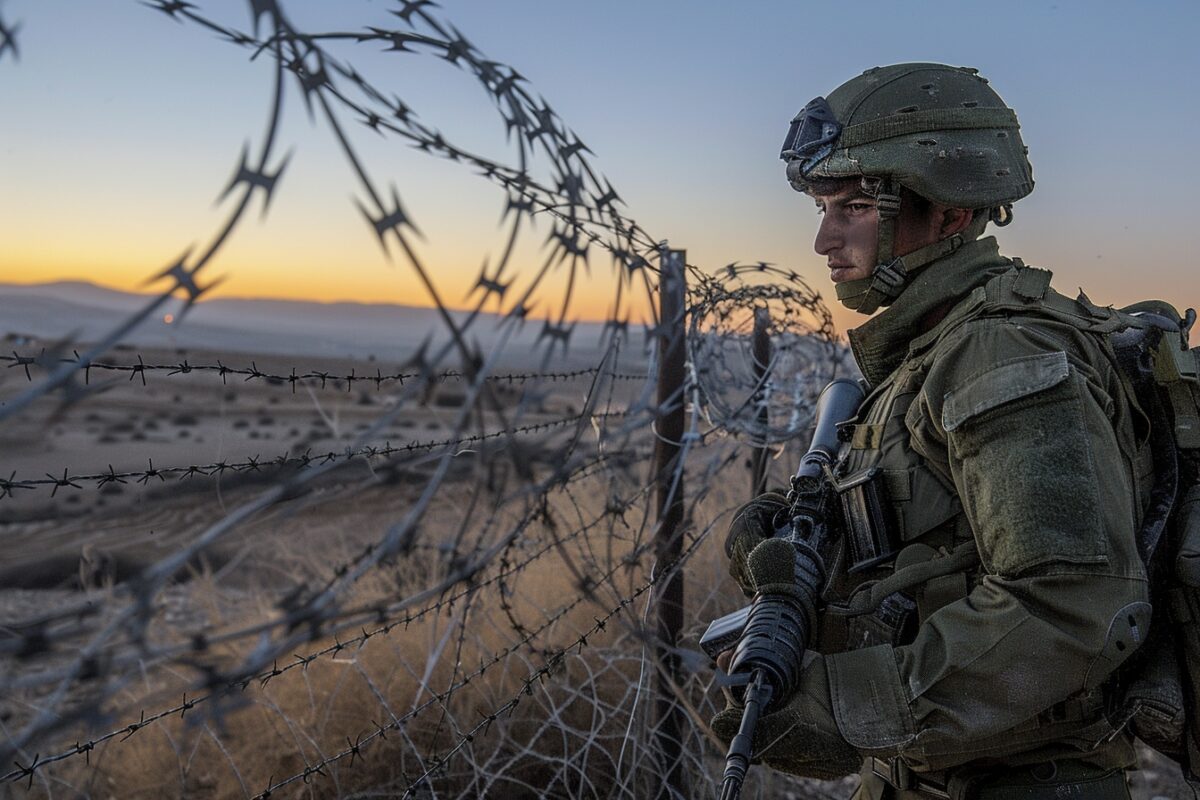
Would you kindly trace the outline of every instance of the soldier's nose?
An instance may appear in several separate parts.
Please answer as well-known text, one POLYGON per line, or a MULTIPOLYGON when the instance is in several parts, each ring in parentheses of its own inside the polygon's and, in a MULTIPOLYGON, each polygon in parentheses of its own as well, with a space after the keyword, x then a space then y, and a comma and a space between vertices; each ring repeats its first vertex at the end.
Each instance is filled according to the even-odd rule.
POLYGON ((816 236, 814 240, 814 249, 819 255, 826 256, 833 250, 840 245, 840 237, 835 230, 835 226, 831 224, 829 216, 823 216, 816 236))

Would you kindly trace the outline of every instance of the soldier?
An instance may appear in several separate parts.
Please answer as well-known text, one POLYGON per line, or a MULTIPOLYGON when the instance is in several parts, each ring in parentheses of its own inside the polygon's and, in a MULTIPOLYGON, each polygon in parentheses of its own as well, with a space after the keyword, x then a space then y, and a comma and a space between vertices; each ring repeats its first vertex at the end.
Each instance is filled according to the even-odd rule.
MULTIPOLYGON (((754 755, 769 766, 799 775, 828 778, 861 771, 857 798, 988 800, 1073 797, 1129 800, 1125 771, 1137 765, 1131 736, 1120 725, 1115 671, 1144 640, 1150 624, 1147 578, 1134 538, 1148 507, 1153 473, 1146 422, 1115 366, 1106 337, 1119 323, 1113 311, 1053 291, 1049 272, 1000 255, 985 226, 1010 222, 1013 203, 1031 192, 1034 183, 1015 114, 973 69, 919 63, 873 68, 806 106, 793 122, 782 153, 792 187, 813 197, 822 218, 814 249, 827 258, 839 302, 866 315, 885 309, 848 334, 869 393, 857 417, 843 429, 844 451, 832 478, 845 512, 837 551, 824 557, 828 576, 798 691, 758 723, 754 755)), ((749 595, 756 588, 754 548, 774 531, 772 517, 787 504, 780 494, 766 494, 737 511, 726 543, 731 573, 749 595)), ((737 731, 742 708, 733 702, 713 720, 714 730, 728 741, 737 731)))

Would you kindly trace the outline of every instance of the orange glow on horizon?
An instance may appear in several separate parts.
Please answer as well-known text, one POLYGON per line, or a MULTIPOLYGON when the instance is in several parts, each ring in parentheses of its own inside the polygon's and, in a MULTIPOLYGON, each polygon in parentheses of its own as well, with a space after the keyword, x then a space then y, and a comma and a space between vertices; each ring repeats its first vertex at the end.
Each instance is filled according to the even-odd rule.
MULTIPOLYGON (((290 281, 279 281, 277 269, 221 269, 215 265, 202 271, 197 282, 202 286, 214 280, 217 284, 199 300, 228 299, 255 299, 323 303, 353 303, 433 308, 437 305, 416 276, 397 267, 381 275, 368 269, 338 272, 330 269, 294 271, 290 281)), ((0 266, 0 281, 18 285, 31 285, 60 282, 86 282, 102 288, 145 296, 165 288, 165 282, 152 278, 163 269, 137 271, 126 263, 103 263, 90 253, 85 266, 65 267, 42 260, 27 260, 20 270, 0 266)), ((611 285, 599 291, 594 281, 575 290, 567 318, 584 322, 602 322, 611 317, 613 290, 611 285)), ((471 292, 477 275, 440 273, 436 288, 445 308, 455 311, 473 311, 480 297, 479 291, 471 292)), ((562 293, 561 280, 551 280, 533 296, 529 319, 558 318, 562 293)), ((647 302, 629 302, 639 294, 626 289, 621 312, 636 324, 648 320, 647 302)), ((518 285, 512 285, 502 305, 490 297, 482 309, 487 313, 504 313, 511 309, 518 295, 518 285)))
MULTIPOLYGON (((224 279, 201 299, 265 299, 302 302, 384 304, 431 308, 437 305, 410 265, 383 260, 376 242, 346 243, 340 259, 357 266, 329 267, 333 260, 330 251, 279 252, 286 248, 230 244, 231 254, 224 254, 201 272, 199 284, 224 279)), ((166 285, 147 279, 160 273, 168 264, 161 254, 173 252, 162 242, 150 242, 138 257, 120 258, 113 254, 121 251, 97 246, 89 250, 37 237, 23 251, 10 249, 0 267, 1 282, 26 285, 63 281, 84 281, 112 290, 150 295, 166 285)), ((1053 263, 1054 282, 1063 292, 1079 284, 1098 302, 1120 306, 1144 298, 1129 286, 1128 273, 1099 273, 1093 260, 1074 259, 1069 263, 1053 263)), ((574 291, 567 319, 600 323, 610 317, 616 284, 602 254, 596 255, 590 276, 582 276, 574 291)), ((472 291, 480 268, 429 268, 442 304, 454 311, 472 310, 480 294, 472 291)), ((845 341, 845 332, 863 323, 866 318, 839 305, 822 266, 798 270, 829 307, 839 338, 845 341)), ((558 318, 566 279, 565 271, 553 273, 533 297, 529 319, 558 318)), ((1157 274, 1152 294, 1177 301, 1181 308, 1196 304, 1187 279, 1157 274)), ((650 318, 645 290, 640 282, 623 292, 621 315, 636 325, 650 318)), ((511 309, 524 284, 518 279, 511 284, 502 307, 490 297, 483 311, 501 314, 511 309)), ((466 263, 478 256, 452 256, 430 247, 427 264, 466 263)), ((514 264, 506 273, 506 281, 534 271, 514 264)), ((703 253, 692 251, 688 261, 705 264, 703 253)), ((1021 250, 1002 244, 1002 252, 1021 250)))

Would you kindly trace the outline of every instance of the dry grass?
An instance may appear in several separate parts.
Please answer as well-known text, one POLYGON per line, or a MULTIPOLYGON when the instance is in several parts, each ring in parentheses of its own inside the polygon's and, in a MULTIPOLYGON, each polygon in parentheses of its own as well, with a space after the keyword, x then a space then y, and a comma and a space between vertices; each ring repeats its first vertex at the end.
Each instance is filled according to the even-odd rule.
MULTIPOLYGON (((504 557, 513 575, 503 582, 487 580, 503 567, 500 561, 475 579, 482 587, 412 623, 274 678, 147 727, 125 741, 115 738, 90 753, 90 766, 77 757, 40 770, 29 796, 119 798, 244 798, 328 760, 368 737, 357 754, 332 760, 315 773, 275 791, 271 797, 392 797, 403 793, 418 775, 433 772, 415 791, 417 797, 647 797, 661 782, 652 738, 654 662, 642 625, 649 594, 621 603, 649 580, 649 503, 634 480, 597 475, 550 494, 545 512, 504 557), (614 492, 633 499, 623 521, 604 511, 614 492), (603 631, 580 638, 611 613, 603 631), (492 724, 479 728, 482 719, 499 713, 492 724)), ((253 590, 252 575, 320 575, 361 545, 360 531, 374 531, 405 502, 394 486, 354 492, 352 510, 343 505, 335 488, 302 509, 279 509, 250 527, 237 567, 218 582, 210 572, 197 576, 186 586, 186 604, 216 630, 269 616, 277 597, 270 580, 253 590)), ((733 607, 740 599, 726 578, 717 541, 704 540, 686 567, 689 624, 682 645, 692 648, 706 620, 733 607)), ((682 695, 698 723, 686 734, 687 774, 698 796, 715 795, 721 755, 705 737, 704 723, 716 710, 709 666, 697 657, 682 695)), ((397 598, 438 581, 453 567, 431 549, 419 549, 409 558, 373 571, 356 585, 347 604, 397 598)), ((147 711, 176 704, 196 675, 180 665, 150 672, 109 704, 117 727, 147 711)), ((422 534, 425 545, 456 536, 464 512, 448 486, 422 534)), ((693 534, 739 500, 737 485, 721 480, 691 514, 693 534)), ((493 532, 506 531, 523 510, 519 503, 487 511, 493 532)), ((762 784, 804 792, 803 783, 758 771, 762 784)), ((232 664, 247 646, 226 651, 223 660, 232 664)), ((734 481, 748 483, 738 463, 734 481)), ((312 641, 305 653, 332 642, 312 641)))

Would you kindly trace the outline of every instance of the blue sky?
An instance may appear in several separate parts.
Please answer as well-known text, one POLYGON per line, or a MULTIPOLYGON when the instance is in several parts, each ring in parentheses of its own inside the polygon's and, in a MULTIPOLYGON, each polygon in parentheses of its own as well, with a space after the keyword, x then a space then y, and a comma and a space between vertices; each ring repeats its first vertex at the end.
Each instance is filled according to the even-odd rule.
MULTIPOLYGON (((1193 83, 1200 74, 1200 4, 1189 2, 850 3, 513 0, 446 0, 439 12, 489 57, 515 66, 595 152, 595 161, 628 203, 627 212, 653 235, 689 250, 689 261, 714 269, 730 261, 763 259, 797 268, 817 287, 826 287, 823 260, 810 250, 817 219, 810 203, 787 187, 776 154, 789 118, 807 101, 873 65, 919 60, 976 66, 1019 114, 1038 184, 1033 195, 1017 204, 1016 223, 1001 233, 1002 251, 1053 269, 1064 292, 1083 284, 1096 302, 1129 302, 1149 295, 1200 305, 1191 263, 1200 253, 1193 187, 1200 185, 1200 104, 1193 83)), ((0 280, 24 281, 77 276, 125 288, 166 264, 190 243, 205 240, 223 217, 214 200, 229 178, 244 143, 260 135, 269 98, 271 66, 191 25, 182 25, 132 0, 0 0, 2 19, 20 22, 21 61, 0 60, 0 280)), ((420 301, 402 269, 385 261, 353 205, 354 183, 326 129, 311 124, 294 94, 289 96, 282 145, 295 154, 268 217, 240 230, 219 264, 227 294, 420 301)), ((359 136, 371 170, 395 185, 427 236, 427 252, 454 296, 477 273, 503 198, 492 186, 363 134, 359 136)), ((369 44, 340 51, 454 140, 500 157, 506 153, 501 125, 479 88, 436 57, 383 54, 369 44)), ((301 28, 351 31, 396 21, 386 0, 284 0, 283 5, 301 28)), ((195 0, 201 12, 248 28, 248 2, 195 0)))

